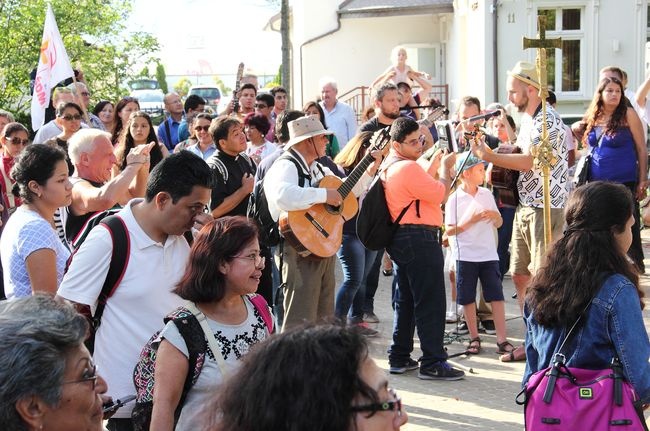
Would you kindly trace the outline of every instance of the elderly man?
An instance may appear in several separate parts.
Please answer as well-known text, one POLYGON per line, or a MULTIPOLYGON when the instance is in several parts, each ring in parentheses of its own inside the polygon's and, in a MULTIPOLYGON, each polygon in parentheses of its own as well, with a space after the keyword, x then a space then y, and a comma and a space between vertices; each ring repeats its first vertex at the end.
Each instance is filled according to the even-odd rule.
POLYGON ((144 196, 149 170, 149 153, 153 144, 140 145, 132 149, 127 156, 127 167, 118 175, 111 179, 112 166, 117 164, 110 138, 111 134, 95 129, 85 129, 77 132, 69 141, 68 153, 75 170, 70 180, 73 185, 72 192, 72 201, 62 214, 66 239, 75 249, 95 224, 92 219, 101 220, 100 214, 122 203, 128 202, 132 198, 144 196))
POLYGON ((84 111, 85 115, 87 115, 90 127, 106 131, 104 124, 96 115, 89 111, 89 107, 91 102, 90 97, 91 95, 86 84, 79 82, 70 84, 67 88, 71 89, 75 97, 75 103, 79 104, 84 111))
POLYGON ((177 93, 173 92, 167 94, 164 98, 164 104, 165 110, 169 115, 158 127, 158 135, 159 139, 167 148, 171 154, 179 140, 179 127, 183 118, 184 107, 180 97, 177 93))
MULTIPOLYGON (((327 136, 331 134, 315 117, 308 116, 299 118, 288 123, 290 140, 284 145, 284 154, 275 161, 265 176, 264 185, 269 211, 274 220, 278 220, 282 212, 307 209, 315 204, 322 203, 337 206, 342 203, 342 198, 337 189, 318 188, 314 186, 325 175, 332 173, 316 160, 325 155, 325 147, 328 141, 327 136)), ((336 257, 319 258, 315 256, 303 257, 290 243, 285 243, 283 249, 282 279, 286 282, 284 307, 285 311, 283 330, 296 326, 304 322, 314 322, 320 319, 331 317, 334 313, 334 268, 336 257)), ((373 175, 366 172, 351 191, 357 196, 369 185, 377 168, 376 163, 367 170, 372 171, 373 175)), ((377 161, 381 153, 377 151, 377 161)))
POLYGON ((352 107, 342 102, 337 99, 338 90, 336 81, 330 78, 323 78, 320 82, 322 100, 320 103, 325 115, 325 122, 329 130, 335 133, 338 140, 341 150, 356 133, 357 129, 357 124, 356 115, 352 107))

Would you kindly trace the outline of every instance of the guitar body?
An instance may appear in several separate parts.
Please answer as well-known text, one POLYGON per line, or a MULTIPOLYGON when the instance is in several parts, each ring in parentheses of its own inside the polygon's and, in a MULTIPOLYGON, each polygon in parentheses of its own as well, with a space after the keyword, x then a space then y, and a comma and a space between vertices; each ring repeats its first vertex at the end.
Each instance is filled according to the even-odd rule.
MULTIPOLYGON (((515 207, 519 204, 519 198, 517 186, 517 182, 519 177, 519 171, 508 169, 494 165, 492 169, 491 179, 493 187, 498 190, 500 200, 502 204, 515 207)), ((499 154, 519 154, 523 152, 520 147, 514 145, 502 144, 494 151, 499 154)))
MULTIPOLYGON (((300 255, 304 257, 311 255, 323 258, 332 256, 339 250, 342 240, 342 232, 343 224, 358 212, 358 202, 353 193, 349 193, 344 199, 341 207, 335 207, 325 204, 316 204, 305 210, 290 211, 280 216, 279 223, 280 230, 286 241, 297 250, 300 255)), ((344 182, 336 176, 326 176, 319 183, 319 188, 338 189, 344 182)))

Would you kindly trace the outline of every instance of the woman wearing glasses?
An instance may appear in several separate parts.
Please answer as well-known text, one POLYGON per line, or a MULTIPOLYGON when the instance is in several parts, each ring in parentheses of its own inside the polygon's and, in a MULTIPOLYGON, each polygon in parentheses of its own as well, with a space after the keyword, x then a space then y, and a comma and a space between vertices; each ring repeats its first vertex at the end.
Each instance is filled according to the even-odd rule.
POLYGON ((204 160, 208 160, 212 154, 216 151, 217 147, 213 140, 212 133, 209 132, 210 125, 212 120, 211 114, 201 113, 194 117, 192 124, 191 133, 195 143, 188 145, 186 149, 201 157, 204 160))
POLYGON ((22 204, 9 219, 0 238, 0 257, 2 261, 4 285, 7 298, 12 299, 31 295, 36 292, 55 294, 63 276, 65 265, 70 253, 60 240, 53 225, 53 217, 58 208, 70 205, 72 185, 69 180, 65 153, 60 148, 47 145, 29 145, 23 151, 11 171, 11 177, 16 181, 11 192, 22 200, 22 204))
POLYGON ((176 428, 174 428, 174 414, 179 404, 184 382, 188 372, 188 349, 175 324, 171 320, 162 330, 156 360, 153 410, 150 429, 165 431, 204 429, 203 417, 199 413, 223 382, 225 376, 230 375, 239 365, 239 361, 253 345, 269 336, 263 317, 253 304, 250 297, 257 289, 265 262, 260 253, 257 226, 243 216, 218 218, 204 226, 194 240, 185 274, 175 289, 175 293, 194 304, 206 317, 210 328, 220 348, 217 352, 209 349, 199 377, 188 393, 182 408, 176 428))
MULTIPOLYGON (((2 172, 1 184, 2 196, 2 204, 8 212, 8 214, 12 214, 21 204, 20 198, 14 196, 11 192, 15 180, 11 178, 10 173, 15 163, 17 158, 29 143, 28 135, 28 131, 21 123, 13 122, 6 125, 0 134, 0 143, 2 147, 1 153, 2 161, 0 168, 2 172)), ((3 224, 7 221, 3 219, 3 224)))
POLYGON ((357 330, 333 325, 326 325, 294 329, 272 338, 256 347, 254 351, 244 359, 237 373, 230 378, 220 392, 216 406, 208 405, 206 412, 211 430, 227 431, 306 430, 318 431, 373 430, 397 430, 407 422, 408 417, 401 404, 401 400, 393 390, 388 387, 387 376, 369 356, 367 341, 357 330))
POLYGON ((601 80, 583 120, 586 124, 586 129, 581 137, 583 143, 592 155, 591 159, 589 181, 603 180, 624 184, 635 197, 635 222, 632 228, 633 241, 628 254, 633 260, 641 273, 645 272, 644 259, 640 233, 639 201, 646 196, 648 165, 647 149, 645 143, 641 121, 633 108, 629 107, 622 83, 617 77, 609 76, 601 80))
POLYGON ((98 375, 90 354, 83 344, 87 328, 86 319, 75 311, 67 302, 56 300, 46 295, 35 296, 5 303, 0 310, 0 414, 0 422, 4 431, 35 430, 57 430, 101 431, 103 414, 102 403, 108 398, 102 395, 107 391, 106 382, 98 375))
POLYGON ((74 166, 67 155, 68 143, 69 140, 73 134, 80 130, 83 117, 83 113, 80 106, 72 102, 61 104, 57 107, 55 122, 62 130, 62 132, 56 136, 44 142, 44 144, 58 147, 65 151, 66 155, 66 161, 69 171, 69 175, 72 175, 74 171, 74 166))

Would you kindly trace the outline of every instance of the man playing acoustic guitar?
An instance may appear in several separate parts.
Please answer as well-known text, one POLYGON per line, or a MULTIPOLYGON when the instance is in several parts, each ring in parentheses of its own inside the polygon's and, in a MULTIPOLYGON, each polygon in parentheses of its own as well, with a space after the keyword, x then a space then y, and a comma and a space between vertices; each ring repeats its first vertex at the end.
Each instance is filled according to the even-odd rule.
MULTIPOLYGON (((331 171, 318 163, 316 159, 323 156, 328 140, 326 136, 332 134, 314 117, 303 117, 288 123, 290 140, 285 144, 285 154, 276 160, 265 176, 264 185, 269 211, 274 220, 278 220, 282 212, 308 209, 314 205, 323 203, 336 207, 343 203, 343 198, 337 189, 319 188, 315 184, 326 175, 332 175, 331 171)), ((286 285, 284 305, 285 315, 282 330, 307 322, 312 322, 332 316, 334 311, 334 289, 335 285, 334 270, 336 262, 336 256, 321 258, 312 256, 302 257, 292 245, 285 241, 282 253, 282 277, 286 285)), ((371 165, 351 191, 356 197, 368 187, 381 159, 381 152, 377 150, 375 163, 371 165)))

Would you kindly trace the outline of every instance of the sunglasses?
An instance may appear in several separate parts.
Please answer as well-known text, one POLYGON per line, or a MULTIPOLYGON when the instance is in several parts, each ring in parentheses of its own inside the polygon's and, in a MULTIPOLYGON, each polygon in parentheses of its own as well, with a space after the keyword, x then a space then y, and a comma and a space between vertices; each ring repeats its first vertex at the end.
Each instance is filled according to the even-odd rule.
POLYGON ((74 114, 76 115, 65 115, 61 117, 63 119, 67 121, 71 121, 73 120, 78 121, 82 119, 82 116, 78 114, 74 114))
POLYGON ((201 126, 197 126, 199 125, 195 126, 194 125, 194 129, 197 133, 198 132, 202 130, 206 132, 208 132, 210 126, 209 125, 201 126))
POLYGON ((6 140, 15 145, 25 145, 25 146, 29 144, 29 140, 27 139, 21 139, 17 137, 6 137, 6 140))

